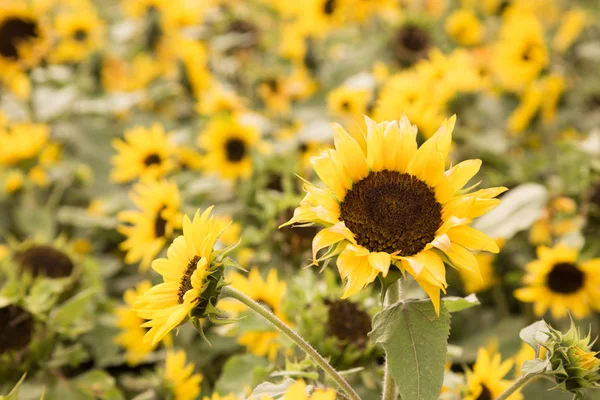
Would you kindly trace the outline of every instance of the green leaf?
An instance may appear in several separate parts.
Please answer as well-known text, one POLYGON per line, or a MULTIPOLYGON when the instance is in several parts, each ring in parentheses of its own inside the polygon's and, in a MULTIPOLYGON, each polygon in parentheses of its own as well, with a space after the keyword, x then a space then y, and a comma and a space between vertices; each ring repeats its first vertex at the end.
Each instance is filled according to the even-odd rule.
POLYGON ((10 392, 7 396, 1 396, 0 394, 0 400, 16 400, 18 399, 19 391, 20 387, 24 381, 27 374, 23 374, 23 375, 10 392))
POLYGON ((254 387, 254 385, 264 380, 268 375, 267 367, 269 362, 266 359, 249 354, 241 354, 230 357, 224 365, 222 374, 215 384, 215 391, 223 395, 233 393, 237 395, 244 396, 247 389, 254 387))
POLYGON ((259 385, 254 389, 249 398, 252 399, 260 399, 264 398, 277 399, 282 397, 290 386, 296 382, 292 379, 287 378, 281 384, 276 384, 269 382, 265 382, 259 385))
POLYGON ((53 316, 54 322, 57 326, 64 328, 68 328, 83 317, 87 306, 97 291, 94 289, 88 289, 79 293, 70 299, 57 309, 53 316))
POLYGON ((526 360, 521 367, 521 371, 523 376, 533 374, 537 375, 542 373, 550 369, 550 364, 548 360, 535 359, 533 360, 526 360))
POLYGON ((480 301, 475 294, 471 294, 466 297, 458 297, 450 296, 442 298, 444 304, 450 313, 457 312, 479 305, 480 305, 480 301))
POLYGON ((544 320, 540 320, 526 327, 521 330, 519 335, 522 340, 526 343, 530 345, 535 351, 537 356, 540 350, 540 345, 545 343, 549 336, 549 329, 547 324, 544 320))
POLYGON ((375 316, 373 320, 373 330, 369 334, 373 342, 382 345, 386 352, 387 361, 393 378, 399 388, 400 395, 404 399, 417 400, 437 400, 441 390, 444 376, 444 364, 446 359, 447 345, 450 327, 450 314, 442 302, 438 318, 430 300, 407 300, 386 308, 375 316))

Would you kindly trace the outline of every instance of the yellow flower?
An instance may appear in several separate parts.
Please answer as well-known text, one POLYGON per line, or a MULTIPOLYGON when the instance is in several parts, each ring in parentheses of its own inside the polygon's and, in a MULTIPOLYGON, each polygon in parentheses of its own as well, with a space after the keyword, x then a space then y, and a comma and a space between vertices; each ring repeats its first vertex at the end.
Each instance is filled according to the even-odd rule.
POLYGON ((145 341, 156 344, 172 330, 185 321, 192 310, 197 307, 204 292, 207 288, 207 278, 219 269, 220 265, 213 265, 214 257, 213 248, 219 233, 214 226, 214 218, 210 216, 211 207, 200 215, 199 210, 195 215, 192 222, 186 214, 183 221, 183 235, 176 238, 170 246, 167 252, 167 258, 156 259, 152 264, 152 268, 163 277, 163 282, 146 291, 136 302, 136 311, 139 317, 150 320, 141 326, 151 328, 144 337, 145 341))
POLYGON ((224 88, 218 85, 214 85, 202 94, 199 101, 196 106, 196 110, 199 114, 211 116, 215 114, 224 113, 232 113, 242 111, 245 109, 243 100, 232 90, 224 88))
POLYGON ((446 161, 451 144, 455 118, 445 121, 435 134, 418 149, 416 140, 417 130, 404 116, 400 121, 376 123, 367 117, 366 150, 340 126, 333 123, 335 150, 327 150, 312 159, 314 169, 326 186, 322 188, 305 183, 306 195, 288 223, 316 224, 325 226, 313 239, 313 260, 315 264, 324 259, 337 255, 338 270, 345 283, 344 298, 357 293, 381 274, 387 276, 390 265, 394 265, 413 276, 431 298, 435 307, 439 312, 440 290, 445 291, 446 283, 443 254, 453 266, 460 270, 478 271, 477 260, 468 249, 499 252, 497 244, 485 234, 469 226, 471 220, 493 209, 499 202, 495 197, 507 189, 503 188, 484 189, 466 194, 460 190, 479 171, 481 160, 466 160, 445 171, 446 161), (325 248, 331 248, 326 254, 318 258, 316 253, 325 248))
POLYGON ((162 65, 149 54, 143 53, 135 56, 130 62, 111 56, 106 57, 103 61, 101 73, 101 78, 104 89, 108 92, 130 92, 142 89, 144 88, 163 73, 164 69, 162 65))
POLYGON ((453 12, 446 21, 445 26, 446 31, 450 37, 463 46, 471 46, 479 44, 483 38, 484 30, 483 26, 473 11, 465 9, 460 9, 453 12))
POLYGON ((46 170, 42 167, 38 165, 30 169, 28 173, 28 178, 35 184, 40 187, 47 187, 50 183, 50 179, 46 170))
POLYGON ((258 94, 266 106, 269 111, 280 113, 289 111, 290 107, 291 93, 290 88, 286 79, 282 77, 272 76, 265 79, 258 87, 258 94))
POLYGON ((6 127, 0 127, 0 165, 8 166, 16 164, 21 161, 30 159, 38 155, 49 139, 49 130, 48 126, 43 124, 23 123, 10 124, 6 127))
POLYGON ((56 31, 59 37, 58 43, 51 55, 51 60, 56 63, 77 62, 84 60, 91 54, 102 46, 104 30, 103 24, 93 9, 90 7, 77 10, 72 10, 59 14, 56 19, 56 31))
POLYGON ((553 122, 556 118, 556 109, 561 96, 564 91, 566 86, 565 79, 556 73, 545 78, 544 83, 544 96, 542 101, 541 110, 542 121, 545 123, 553 122))
POLYGON ((151 181, 135 184, 129 196, 139 210, 129 210, 120 212, 117 216, 120 224, 116 229, 125 236, 126 240, 119 247, 126 252, 125 262, 129 264, 140 262, 140 268, 144 271, 148 268, 151 262, 164 247, 167 241, 171 239, 175 230, 181 228, 180 195, 177 186, 174 182, 162 181, 151 181))
POLYGON ((187 39, 180 39, 177 43, 178 58, 181 60, 183 68, 182 72, 183 74, 182 79, 185 87, 189 90, 194 97, 199 98, 210 86, 212 78, 210 71, 208 69, 208 58, 206 50, 201 42, 187 39))
POLYGON ((4 183, 4 191, 7 193, 14 193, 18 191, 22 187, 24 183, 24 178, 23 173, 19 170, 14 169, 8 172, 5 178, 4 183))
POLYGON ((341 86, 328 93, 327 97, 327 105, 329 110, 337 115, 346 116, 358 116, 367 113, 367 106, 371 98, 371 94, 368 90, 351 88, 347 86, 341 86))
POLYGON ((183 170, 190 170, 197 171, 202 169, 203 165, 203 157, 200 153, 195 150, 184 145, 176 148, 176 156, 179 166, 183 170))
POLYGON ((137 297, 142 295, 152 287, 151 281, 144 280, 133 288, 126 290, 123 296, 125 305, 118 307, 115 311, 117 319, 116 325, 122 332, 114 338, 115 342, 125 348, 127 363, 131 366, 137 365, 145 360, 148 355, 153 351, 156 345, 142 340, 148 330, 140 326, 146 321, 138 317, 134 308, 137 297))
MULTIPOLYGON (((336 391, 333 389, 315 388, 310 395, 307 395, 307 387, 305 383, 301 380, 299 380, 290 385, 286 390, 282 398, 284 400, 336 400, 336 391)), ((274 400, 271 398, 266 396, 260 399, 263 400, 274 400)))
POLYGON ((585 10, 579 9, 575 9, 570 11, 563 17, 560 25, 555 35, 552 43, 553 49, 559 52, 563 52, 567 50, 579 35, 588 22, 585 10))
MULTIPOLYGON (((507 389, 512 384, 511 380, 503 379, 512 368, 514 364, 512 360, 506 360, 502 362, 501 355, 497 353, 490 353, 484 348, 480 348, 478 352, 477 359, 472 371, 467 371, 467 393, 461 398, 464 400, 490 399, 495 399, 507 389)), ((507 398, 510 400, 521 400, 523 397, 519 390, 507 398)))
POLYGON ((29 96, 30 87, 28 78, 23 72, 38 65, 50 49, 51 41, 50 32, 44 17, 45 10, 34 2, 26 2, 18 0, 9 0, 0 3, 0 36, 2 40, 0 47, 0 81, 23 98, 29 96))
POLYGON ((194 374, 195 366, 192 362, 186 363, 186 353, 182 350, 177 351, 168 351, 165 362, 165 366, 164 377, 166 384, 172 395, 174 400, 195 400, 200 393, 200 385, 203 379, 203 375, 198 373, 194 374))
POLYGON ((508 10, 499 34, 499 39, 495 45, 493 57, 494 61, 492 65, 496 76, 500 82, 507 90, 520 91, 528 84, 537 78, 542 69, 548 65, 548 57, 546 45, 544 41, 544 31, 542 25, 533 13, 523 9, 514 9, 508 10))
POLYGON ((534 82, 526 89, 521 99, 521 103, 513 112, 510 116, 507 122, 509 130, 514 133, 519 133, 526 129, 533 118, 536 114, 540 107, 543 99, 544 94, 542 84, 538 82, 534 82))
POLYGON ((229 394, 224 396, 222 396, 215 392, 213 392, 211 396, 205 396, 204 395, 203 400, 238 400, 240 399, 233 394, 229 394))
POLYGON ((249 177, 252 171, 252 164, 251 151, 256 145, 259 139, 259 132, 252 126, 242 124, 236 117, 230 118, 213 118, 207 127, 198 138, 198 143, 207 153, 205 160, 205 166, 207 170, 215 171, 224 178, 245 178, 249 177))
POLYGON ((111 179, 116 182, 121 183, 128 182, 138 178, 159 178, 164 176, 174 168, 175 164, 172 158, 174 151, 174 147, 170 141, 169 134, 165 133, 164 129, 161 124, 155 123, 151 128, 139 127, 132 128, 125 132, 124 136, 125 140, 119 139, 113 140, 113 147, 117 150, 117 154, 112 158, 113 169, 111 173, 111 179))
MULTIPOLYGON (((257 268, 252 268, 247 278, 239 273, 235 272, 230 275, 229 278, 232 287, 241 291, 255 301, 260 303, 272 311, 278 318, 287 323, 287 318, 283 311, 283 302, 287 287, 285 281, 278 280, 276 268, 270 269, 266 280, 263 280, 257 268)), ((277 352, 281 346, 279 342, 280 335, 278 331, 274 330, 262 330, 260 331, 251 331, 245 332, 238 337, 238 342, 247 347, 250 352, 259 356, 267 356, 273 361, 277 355, 277 352)), ((218 303, 220 309, 232 313, 239 313, 245 310, 244 306, 237 302, 225 299, 218 303)))
POLYGON ((578 261, 578 251, 563 245, 559 245, 553 248, 542 246, 538 247, 537 252, 538 259, 531 262, 526 266, 526 274, 522 280, 526 287, 515 290, 514 296, 520 301, 534 303, 534 311, 537 316, 543 316, 549 308, 554 318, 564 318, 569 311, 577 318, 583 318, 590 314, 591 309, 600 310, 600 258, 583 261, 578 261))

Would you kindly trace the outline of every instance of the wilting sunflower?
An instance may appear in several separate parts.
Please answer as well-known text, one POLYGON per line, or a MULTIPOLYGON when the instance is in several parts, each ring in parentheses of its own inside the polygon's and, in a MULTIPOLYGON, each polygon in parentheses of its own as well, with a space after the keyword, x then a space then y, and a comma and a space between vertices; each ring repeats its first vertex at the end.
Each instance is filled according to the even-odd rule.
POLYGON ((30 159, 38 155, 47 143, 49 138, 49 130, 48 125, 28 123, 10 123, 5 126, 0 126, 0 165, 7 166, 16 164, 21 161, 30 159))
MULTIPOLYGON (((239 273, 235 272, 228 277, 232 287, 242 292, 271 311, 282 321, 287 322, 287 318, 283 311, 283 301, 286 291, 286 282, 278 280, 276 268, 270 269, 266 280, 263 280, 257 268, 252 268, 247 277, 239 273)), ((251 353, 260 356, 268 356, 270 360, 274 360, 281 345, 279 341, 280 333, 276 330, 262 330, 258 331, 247 331, 237 337, 239 343, 246 346, 251 353)), ((238 302, 225 299, 219 302, 219 308, 230 313, 239 313, 245 311, 245 306, 238 302)))
POLYGON ((126 358, 129 365, 134 366, 143 361, 153 350, 157 346, 142 340, 148 330, 140 326, 146 321, 137 316, 134 307, 136 299, 152 287, 151 281, 146 280, 141 282, 134 288, 129 289, 124 293, 123 297, 125 305, 118 307, 115 311, 117 318, 116 326, 121 329, 121 333, 114 338, 115 342, 125 348, 126 352, 126 358))
POLYGON ((177 186, 174 182, 162 181, 152 181, 136 184, 130 194, 131 199, 139 210, 129 210, 120 212, 117 216, 121 224, 116 229, 128 238, 119 247, 126 252, 125 261, 130 264, 142 261, 140 267, 145 271, 151 262, 164 247, 167 241, 171 239, 175 230, 181 228, 180 196, 177 186))
POLYGON ((259 132, 252 126, 243 124, 235 118, 214 118, 205 130, 198 138, 198 144, 206 150, 207 154, 205 160, 207 170, 215 171, 224 178, 229 178, 248 177, 252 171, 252 165, 251 152, 259 140, 259 132))
POLYGON ((165 133, 164 128, 159 124, 155 124, 150 128, 140 127, 136 127, 126 131, 124 135, 125 140, 117 139, 113 140, 113 147, 117 150, 117 154, 112 158, 113 168, 111 172, 111 179, 116 182, 121 183, 128 182, 137 178, 159 178, 165 175, 174 168, 175 163, 172 157, 175 149, 170 140, 169 134, 165 133))
POLYGON ((600 258, 583 261, 578 261, 578 250, 563 245, 559 245, 553 248, 542 246, 538 247, 537 252, 538 259, 531 262, 526 266, 526 273, 522 281, 526 286, 515 291, 514 296, 521 301, 534 303, 534 311, 537 316, 543 316, 549 308, 554 318, 564 318, 569 311, 577 318, 583 318, 590 314, 591 310, 600 310, 600 258))
POLYGON ((30 88, 28 79, 22 72, 37 65, 48 52, 51 42, 47 25, 44 21, 43 15, 44 11, 38 7, 28 4, 35 2, 9 1, 0 3, 0 80, 18 94, 28 96, 30 88))
POLYGON ((215 265, 215 254, 213 248, 219 234, 214 225, 214 218, 210 216, 212 206, 201 214, 197 211, 192 221, 186 214, 183 220, 183 235, 176 238, 167 250, 167 258, 156 259, 152 264, 152 268, 163 277, 163 282, 146 291, 136 302, 136 310, 139 316, 149 321, 141 326, 150 328, 143 339, 154 344, 158 343, 166 334, 185 321, 192 310, 199 305, 202 296, 207 289, 207 280, 210 275, 218 271, 221 265, 215 265))
POLYGON ((168 390, 174 400, 195 400, 200 393, 200 385, 203 379, 203 375, 198 373, 194 374, 195 366, 192 362, 186 364, 186 353, 182 350, 177 351, 168 351, 165 362, 164 379, 168 390))
POLYGON ((327 150, 312 159, 313 167, 326 186, 322 188, 305 183, 306 195, 288 223, 317 224, 325 226, 313 239, 313 263, 338 255, 338 270, 345 283, 344 298, 357 293, 380 274, 386 276, 392 263, 412 275, 431 298, 435 308, 439 310, 440 290, 445 291, 446 285, 444 259, 459 270, 478 271, 477 260, 469 250, 498 251, 496 243, 485 234, 469 226, 471 220, 493 209, 500 201, 493 198, 507 189, 501 188, 484 189, 469 193, 460 189, 479 171, 481 160, 466 160, 445 171, 446 161, 451 144, 455 118, 448 119, 434 135, 418 149, 416 141, 417 129, 404 117, 399 121, 377 123, 366 117, 367 132, 365 149, 338 124, 333 124, 335 150, 327 150), (317 258, 317 253, 323 248, 330 248, 326 254, 317 258))
MULTIPOLYGON (((467 381, 467 393, 461 398, 464 400, 490 400, 495 399, 502 393, 512 384, 511 380, 503 379, 513 367, 514 362, 511 360, 506 360, 502 363, 501 354, 493 352, 491 353, 484 348, 480 348, 478 352, 477 359, 472 371, 470 370, 466 371, 467 381)), ((507 398, 510 400, 521 400, 524 396, 518 391, 507 398)))
POLYGON ((51 60, 57 63, 82 61, 101 46, 103 41, 103 24, 92 8, 75 11, 70 11, 58 15, 56 19, 56 31, 59 36, 58 44, 51 55, 51 60))

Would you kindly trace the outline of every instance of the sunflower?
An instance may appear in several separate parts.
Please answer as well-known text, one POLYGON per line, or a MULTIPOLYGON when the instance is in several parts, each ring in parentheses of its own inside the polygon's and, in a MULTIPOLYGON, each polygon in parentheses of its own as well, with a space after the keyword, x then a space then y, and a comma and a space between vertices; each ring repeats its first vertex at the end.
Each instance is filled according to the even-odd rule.
MULTIPOLYGON (((464 400, 491 400, 496 398, 508 388, 512 384, 511 380, 503 379, 512 368, 514 363, 512 360, 506 360, 502 362, 501 355, 497 353, 490 353, 484 348, 480 348, 478 352, 477 359, 472 371, 468 369, 467 374, 467 393, 461 398, 464 400)), ((521 400, 524 396, 518 391, 507 398, 510 400, 521 400)))
POLYGON ((0 126, 0 165, 6 166, 15 165, 21 161, 30 159, 37 156, 48 142, 49 136, 49 129, 48 125, 23 122, 21 123, 10 123, 5 126, 0 126))
POLYGON ((163 126, 157 123, 150 128, 140 127, 136 127, 126 131, 124 135, 125 140, 117 139, 113 140, 113 147, 117 150, 117 154, 112 158, 113 168, 111 175, 112 180, 119 183, 123 183, 131 181, 137 178, 159 178, 164 176, 175 167, 175 163, 172 157, 175 149, 170 140, 170 135, 165 132, 163 126))
POLYGON ((333 124, 335 150, 327 150, 312 159, 314 169, 325 184, 325 189, 305 183, 306 195, 288 223, 319 224, 325 227, 313 239, 313 263, 336 256, 339 273, 345 282, 344 298, 357 293, 380 274, 386 277, 391 263, 412 275, 431 298, 435 308, 439 312, 440 290, 445 291, 446 285, 444 259, 459 270, 478 271, 477 260, 468 249, 498 252, 497 244, 485 234, 469 226, 471 220, 493 209, 500 201, 493 198, 507 189, 503 188, 484 189, 474 192, 460 189, 479 171, 481 160, 466 160, 445 171, 446 160, 451 144, 455 118, 448 119, 433 136, 417 149, 416 130, 405 116, 399 121, 377 123, 366 117, 367 132, 365 149, 338 124, 333 124), (319 250, 330 247, 329 251, 317 259, 319 250))
POLYGON ((542 25, 534 14, 526 10, 514 8, 508 11, 499 34, 499 39, 495 45, 493 57, 495 61, 492 65, 496 76, 500 82, 507 90, 520 91, 524 89, 526 85, 536 79, 541 71, 548 65, 548 54, 544 38, 544 31, 542 25))
POLYGON ((194 374, 195 366, 192 362, 186 364, 186 353, 182 350, 177 351, 168 351, 165 362, 164 378, 167 388, 171 394, 168 398, 172 398, 175 400, 195 400, 200 393, 200 385, 203 379, 203 375, 198 373, 194 374))
POLYGON ((424 27, 412 22, 405 22, 395 33, 392 39, 392 53, 395 59, 402 65, 411 65, 420 60, 427 58, 428 54, 432 47, 432 43, 431 32, 424 27))
POLYGON ((151 262, 164 247, 167 241, 173 237, 173 232, 181 227, 180 196, 176 183, 164 181, 153 181, 136 184, 130 194, 130 198, 139 210, 129 210, 120 212, 117 217, 121 224, 116 229, 128 238, 119 247, 126 252, 125 261, 130 264, 142 261, 139 266, 145 271, 151 262))
POLYGON ((103 40, 103 24, 92 8, 80 10, 65 12, 57 16, 55 24, 55 28, 59 38, 58 44, 51 55, 51 60, 56 63, 73 62, 78 62, 84 60, 92 53, 101 47, 103 40))
POLYGON ((265 78, 259 86, 257 92, 260 98, 261 98, 268 110, 277 113, 281 113, 289 111, 290 107, 291 92, 288 83, 284 77, 274 76, 265 78))
POLYGON ((204 92, 202 94, 195 108, 199 114, 211 116, 219 113, 230 114, 236 112, 243 111, 245 107, 243 99, 234 91, 228 88, 225 88, 215 84, 211 88, 204 92))
POLYGON ((133 60, 127 61, 113 56, 109 56, 103 59, 101 70, 101 80, 104 89, 109 92, 130 92, 146 88, 149 84, 160 76, 164 71, 163 66, 149 54, 145 53, 140 53, 133 57, 133 60))
POLYGON ((151 281, 144 280, 138 284, 135 288, 128 289, 123 296, 125 305, 118 307, 115 311, 117 319, 116 326, 121 329, 121 333, 115 337, 114 342, 126 348, 126 356, 127 362, 131 367, 140 364, 153 350, 157 346, 142 340, 148 329, 140 327, 146 321, 138 317, 134 309, 136 299, 152 287, 151 281))
POLYGON ((198 138, 198 144, 207 151, 206 160, 206 169, 216 171, 224 178, 229 178, 248 177, 252 171, 252 164, 251 153, 252 149, 257 143, 259 139, 259 132, 252 126, 242 124, 236 117, 230 118, 214 118, 205 130, 198 138))
MULTIPOLYGON (((286 293, 287 286, 285 281, 280 281, 277 276, 277 270, 273 268, 269 270, 266 280, 263 280, 257 268, 252 268, 247 277, 236 272, 233 273, 228 277, 232 287, 241 291, 255 301, 260 303, 274 313, 278 318, 287 323, 287 318, 283 311, 283 300, 286 293)), ((251 353, 260 356, 268 356, 270 360, 274 360, 280 347, 279 339, 280 335, 278 331, 268 330, 262 330, 260 331, 246 331, 237 338, 239 343, 246 346, 251 353)), ((240 303, 228 300, 223 300, 219 302, 219 308, 225 311, 236 314, 244 311, 245 307, 240 303)))
MULTIPOLYGON (((336 391, 333 389, 319 388, 315 388, 309 396, 307 393, 307 385, 301 380, 295 382, 288 387, 285 392, 281 398, 284 400, 336 400, 336 391)), ((273 398, 266 396, 261 399, 264 400, 273 400, 273 398)))
POLYGON ((50 48, 51 40, 48 27, 43 18, 44 10, 29 5, 29 2, 17 1, 2 2, 0 8, 0 81, 5 84, 22 97, 28 97, 30 89, 29 81, 23 71, 38 65, 50 48))
POLYGON ((362 89, 357 89, 345 86, 341 86, 328 93, 327 100, 328 109, 337 115, 346 116, 350 117, 365 114, 367 111, 367 107, 371 98, 371 94, 370 91, 362 89))
POLYGON ((453 12, 447 19, 445 25, 445 29, 448 35, 459 44, 465 46, 471 46, 479 44, 483 38, 484 30, 483 25, 472 10, 464 9, 460 9, 453 12))
POLYGON ((16 264, 18 273, 24 274, 28 274, 34 277, 38 276, 42 276, 50 278, 66 278, 72 276, 76 266, 76 262, 74 258, 66 248, 67 247, 63 240, 58 240, 52 244, 46 244, 28 243, 22 246, 22 248, 16 250, 13 255, 13 259, 16 264))
POLYGON ((514 296, 521 301, 534 303, 534 311, 537 316, 543 316, 549 307, 554 318, 564 318, 569 311, 577 318, 583 318, 590 314, 591 310, 600 310, 600 258, 583 261, 578 261, 578 251, 561 244, 551 248, 544 246, 538 247, 537 252, 538 259, 531 262, 526 266, 526 274, 522 280, 526 286, 515 291, 514 296))
POLYGON ((8 170, 4 178, 4 182, 3 187, 5 192, 11 194, 16 192, 20 190, 24 183, 24 177, 22 172, 18 169, 8 170))
POLYGON ((178 52, 177 56, 181 63, 181 80, 184 86, 195 98, 199 98, 211 85, 212 76, 208 68, 208 60, 207 51, 201 43, 191 40, 178 40, 177 50, 178 52))
POLYGON ((214 218, 210 216, 212 206, 201 214, 197 211, 192 221, 186 214, 183 220, 183 235, 176 238, 167 250, 167 258, 156 259, 152 264, 152 268, 163 277, 163 282, 151 288, 138 298, 136 305, 136 311, 140 317, 149 320, 141 326, 150 328, 143 339, 156 345, 169 332, 185 321, 192 310, 199 305, 201 297, 208 287, 207 280, 210 275, 218 271, 221 265, 216 265, 213 248, 219 234, 214 225, 214 218))
POLYGON ((559 52, 563 52, 567 50, 577 38, 589 22, 586 12, 580 8, 571 10, 562 18, 561 23, 553 39, 552 44, 553 49, 559 52))

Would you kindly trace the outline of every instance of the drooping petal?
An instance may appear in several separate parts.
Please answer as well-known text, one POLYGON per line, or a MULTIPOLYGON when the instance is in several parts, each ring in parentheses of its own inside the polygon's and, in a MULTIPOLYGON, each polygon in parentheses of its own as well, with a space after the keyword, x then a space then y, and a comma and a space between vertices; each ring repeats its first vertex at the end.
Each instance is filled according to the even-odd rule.
POLYGON ((448 235, 451 241, 472 250, 487 251, 494 253, 499 253, 499 248, 494 240, 484 233, 467 225, 462 225, 453 228, 448 231, 448 235))
POLYGON ((313 261, 316 265, 318 261, 317 256, 318 251, 322 249, 330 246, 343 240, 346 240, 350 242, 355 243, 352 232, 345 226, 344 222, 340 222, 335 225, 321 230, 315 236, 312 243, 313 261))
POLYGON ((447 176, 451 186, 453 193, 459 190, 468 182, 475 176, 481 167, 482 161, 478 159, 473 159, 469 160, 466 160, 457 164, 446 172, 446 176, 447 176))
POLYGON ((391 261, 391 255, 385 252, 373 252, 368 255, 369 262, 372 267, 380 271, 385 278, 389 270, 390 265, 391 261))

